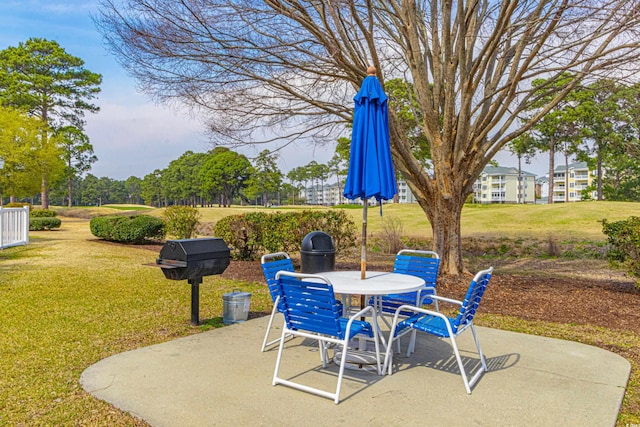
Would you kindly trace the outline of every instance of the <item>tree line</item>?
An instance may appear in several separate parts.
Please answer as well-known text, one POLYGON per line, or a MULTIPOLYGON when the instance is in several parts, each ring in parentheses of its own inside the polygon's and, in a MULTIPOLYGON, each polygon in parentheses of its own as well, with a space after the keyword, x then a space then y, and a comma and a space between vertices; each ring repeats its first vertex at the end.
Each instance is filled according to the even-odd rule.
MULTIPOLYGON (((72 206, 99 206, 105 204, 144 204, 157 207, 177 205, 228 207, 232 204, 241 204, 266 206, 284 204, 304 204, 308 202, 303 195, 306 187, 314 185, 319 189, 331 182, 342 182, 346 174, 346 162, 337 155, 326 165, 311 161, 306 165, 295 168, 284 174, 277 165, 278 154, 265 150, 252 160, 226 147, 217 147, 206 153, 186 152, 163 169, 157 169, 141 178, 132 175, 124 181, 105 177, 98 178, 90 173, 83 177, 77 176, 73 178, 72 206)), ((65 184, 51 188, 50 199, 55 204, 66 202, 67 194, 65 184)), ((38 195, 28 200, 34 203, 39 202, 38 195)))

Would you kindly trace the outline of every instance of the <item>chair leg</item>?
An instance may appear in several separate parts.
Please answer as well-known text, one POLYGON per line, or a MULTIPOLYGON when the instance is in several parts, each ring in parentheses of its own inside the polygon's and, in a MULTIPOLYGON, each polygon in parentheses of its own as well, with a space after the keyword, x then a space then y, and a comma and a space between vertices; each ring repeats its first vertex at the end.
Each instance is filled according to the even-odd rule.
POLYGON ((286 333, 286 328, 283 328, 283 329, 280 340, 279 339, 280 344, 279 345, 277 358, 272 383, 274 386, 277 384, 278 376, 279 369, 281 361, 284 345, 286 333))
POLYGON ((464 384, 466 390, 468 394, 471 394, 470 386, 467 377, 466 372, 463 365, 456 342, 455 337, 451 335, 450 339, 455 356, 459 367, 460 373, 462 377, 464 384))
MULTIPOLYGON (((272 385, 276 385, 280 384, 310 393, 332 399, 335 403, 339 403, 339 393, 341 385, 341 381, 344 370, 344 365, 341 364, 342 368, 339 375, 337 388, 338 394, 330 392, 282 378, 278 377, 279 370, 281 363, 286 338, 290 335, 301 335, 310 338, 322 340, 322 337, 317 336, 313 337, 308 334, 293 333, 288 334, 285 326, 281 337, 273 378, 272 385)), ((321 347, 326 347, 322 342, 321 347)))
POLYGON ((469 382, 471 387, 475 384, 482 374, 487 371, 487 367, 485 358, 480 346, 480 345, 473 323, 470 327, 473 335, 476 348, 480 357, 481 362, 481 366, 469 382))
POLYGON ((410 357, 411 354, 415 352, 415 344, 417 335, 417 331, 415 329, 411 331, 411 334, 407 350, 407 357, 410 357))
POLYGON ((277 312, 277 308, 279 300, 279 296, 277 296, 275 301, 273 307, 268 324, 266 329, 264 338, 261 350, 261 352, 264 352, 266 347, 271 345, 274 344, 280 340, 280 338, 273 340, 269 342, 268 341, 269 334, 271 329, 274 318, 277 312))
POLYGON ((348 355, 348 337, 342 343, 342 351, 338 377, 337 385, 335 393, 334 402, 336 404, 340 403, 339 402, 340 393, 343 375, 344 373, 345 365, 348 355))
POLYGON ((483 373, 487 370, 486 362, 483 353, 482 353, 475 329, 472 323, 470 326, 474 339, 477 351, 480 358, 481 363, 481 367, 477 371, 470 380, 469 380, 466 372, 463 365, 455 339, 455 337, 450 337, 452 345, 460 371, 467 393, 471 395, 471 389, 478 380, 483 373))

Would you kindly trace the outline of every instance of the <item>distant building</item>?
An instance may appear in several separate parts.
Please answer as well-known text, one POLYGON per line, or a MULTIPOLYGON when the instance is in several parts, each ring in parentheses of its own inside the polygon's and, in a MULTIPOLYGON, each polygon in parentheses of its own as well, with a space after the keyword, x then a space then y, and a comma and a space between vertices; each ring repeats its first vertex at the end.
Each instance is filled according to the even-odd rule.
MULTIPOLYGON (((595 171, 590 171, 585 162, 575 162, 568 165, 557 166, 554 170, 553 203, 569 201, 570 202, 581 201, 586 195, 585 190, 594 183, 596 175, 595 171)), ((588 196, 592 199, 597 199, 597 190, 593 190, 588 196)))
POLYGON ((486 166, 474 186, 474 201, 477 203, 489 204, 490 203, 515 203, 520 204, 531 203, 535 203, 536 197, 536 175, 522 170, 519 173, 517 168, 511 167, 498 167, 486 166))
POLYGON ((414 195, 410 189, 406 181, 401 178, 397 179, 397 187, 398 191, 397 198, 397 202, 402 204, 407 203, 416 203, 417 201, 414 195))
MULTIPOLYGON (((359 198, 355 200, 348 200, 343 196, 344 184, 340 185, 336 183, 322 185, 314 183, 314 184, 304 189, 300 194, 306 199, 306 204, 315 205, 335 206, 341 204, 353 203, 362 204, 362 202, 359 198)), ((402 179, 397 179, 397 186, 398 192, 395 200, 384 201, 384 203, 416 203, 416 199, 406 182, 402 179)), ((378 204, 373 197, 369 202, 370 205, 378 204)))

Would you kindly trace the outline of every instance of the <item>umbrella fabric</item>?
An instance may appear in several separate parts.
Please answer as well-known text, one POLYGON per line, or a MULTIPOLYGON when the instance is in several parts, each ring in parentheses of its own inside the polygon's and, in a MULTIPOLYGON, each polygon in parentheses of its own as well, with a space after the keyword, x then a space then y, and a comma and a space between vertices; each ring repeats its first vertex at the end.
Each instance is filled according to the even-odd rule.
POLYGON ((364 79, 359 92, 354 98, 355 104, 349 168, 343 195, 350 200, 360 198, 364 201, 372 197, 379 201, 392 199, 397 192, 395 174, 391 158, 388 122, 387 97, 377 77, 370 75, 364 79))

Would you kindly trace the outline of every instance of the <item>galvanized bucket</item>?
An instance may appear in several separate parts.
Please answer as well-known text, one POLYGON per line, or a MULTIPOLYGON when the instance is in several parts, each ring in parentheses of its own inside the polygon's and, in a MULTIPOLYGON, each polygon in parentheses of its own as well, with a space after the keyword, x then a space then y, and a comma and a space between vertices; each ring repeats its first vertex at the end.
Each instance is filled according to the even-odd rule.
POLYGON ((235 289, 232 293, 223 294, 223 323, 227 325, 230 324, 239 323, 247 320, 249 312, 250 306, 251 293, 247 292, 243 292, 239 289, 235 289))

